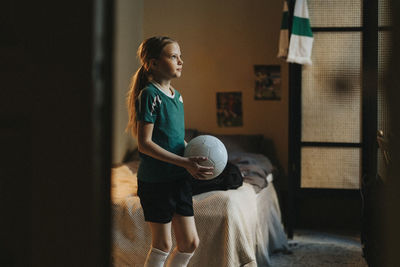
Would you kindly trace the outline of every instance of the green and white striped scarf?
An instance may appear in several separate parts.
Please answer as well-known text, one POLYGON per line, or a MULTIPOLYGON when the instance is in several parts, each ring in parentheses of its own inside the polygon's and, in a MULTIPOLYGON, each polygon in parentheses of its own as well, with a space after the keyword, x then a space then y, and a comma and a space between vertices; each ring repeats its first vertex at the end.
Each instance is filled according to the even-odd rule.
MULTIPOLYGON (((293 19, 292 29, 290 39, 287 56, 287 62, 310 65, 312 64, 311 58, 311 54, 313 42, 313 35, 311 29, 309 18, 308 9, 306 0, 296 0, 293 19)), ((284 41, 280 41, 286 37, 280 37, 280 40, 278 57, 285 58, 286 55, 280 50, 284 51, 285 47, 284 41)), ((282 22, 282 25, 284 25, 283 20, 286 17, 288 17, 287 4, 285 0, 284 7, 282 22)), ((281 25, 281 36, 282 34, 282 29, 285 31, 281 25)), ((287 26, 286 29, 287 32, 287 26)))

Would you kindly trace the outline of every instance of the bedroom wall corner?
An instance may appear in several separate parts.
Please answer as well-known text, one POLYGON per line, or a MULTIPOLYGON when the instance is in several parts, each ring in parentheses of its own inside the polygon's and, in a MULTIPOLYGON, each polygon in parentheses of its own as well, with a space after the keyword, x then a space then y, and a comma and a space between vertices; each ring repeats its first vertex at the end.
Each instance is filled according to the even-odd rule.
POLYGON ((121 163, 127 151, 133 149, 137 146, 136 140, 130 136, 130 134, 125 132, 125 128, 128 121, 128 115, 125 100, 126 94, 128 90, 131 77, 139 66, 136 55, 136 51, 143 38, 143 10, 144 0, 117 0, 115 3, 114 42, 113 83, 113 99, 114 103, 113 118, 113 154, 112 163, 117 164, 121 163))

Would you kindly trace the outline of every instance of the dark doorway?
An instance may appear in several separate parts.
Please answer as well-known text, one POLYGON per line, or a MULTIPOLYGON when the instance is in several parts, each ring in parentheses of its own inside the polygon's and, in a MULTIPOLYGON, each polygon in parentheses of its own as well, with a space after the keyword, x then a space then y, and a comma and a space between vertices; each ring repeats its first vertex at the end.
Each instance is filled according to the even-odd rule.
POLYGON ((0 59, 0 84, 0 139, 1 153, 0 206, 2 217, 0 221, 0 266, 108 266, 110 261, 110 201, 109 184, 111 160, 111 85, 112 1, 108 0, 45 2, 4 0, 0 5, 0 59))

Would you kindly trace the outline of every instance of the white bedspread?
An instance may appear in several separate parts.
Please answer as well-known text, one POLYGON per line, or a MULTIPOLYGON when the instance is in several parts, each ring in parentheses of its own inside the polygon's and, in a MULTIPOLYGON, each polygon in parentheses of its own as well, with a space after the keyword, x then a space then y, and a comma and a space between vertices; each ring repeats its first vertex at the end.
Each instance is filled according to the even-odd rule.
MULTIPOLYGON (((242 187, 235 190, 207 192, 193 197, 194 205, 195 219, 200 240, 200 244, 188 266, 228 267, 247 266, 270 266, 269 253, 272 249, 287 249, 287 240, 280 219, 280 213, 275 191, 272 182, 257 194, 250 184, 244 183, 242 187)), ((142 266, 151 243, 151 231, 145 222, 139 199, 136 195, 137 187, 136 174, 137 162, 112 169, 113 235, 113 256, 114 266, 142 266)))

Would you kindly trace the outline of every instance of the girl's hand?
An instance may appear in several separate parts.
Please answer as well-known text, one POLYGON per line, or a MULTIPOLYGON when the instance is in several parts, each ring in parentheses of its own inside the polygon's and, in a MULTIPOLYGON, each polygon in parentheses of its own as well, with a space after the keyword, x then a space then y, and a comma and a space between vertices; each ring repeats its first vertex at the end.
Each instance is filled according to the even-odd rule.
POLYGON ((187 164, 185 168, 194 178, 202 180, 205 180, 207 175, 211 175, 213 174, 212 169, 213 171, 214 167, 208 167, 200 165, 199 163, 203 161, 205 161, 208 159, 205 157, 189 157, 188 160, 187 164))

